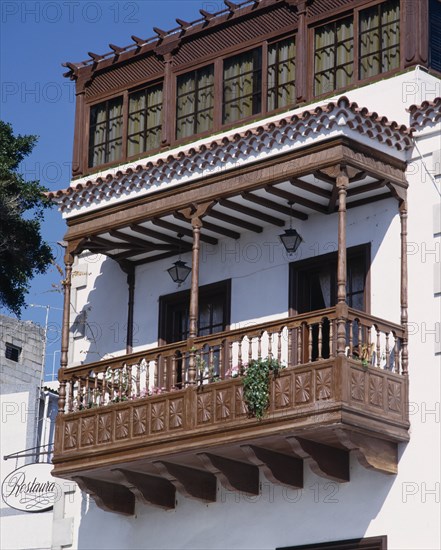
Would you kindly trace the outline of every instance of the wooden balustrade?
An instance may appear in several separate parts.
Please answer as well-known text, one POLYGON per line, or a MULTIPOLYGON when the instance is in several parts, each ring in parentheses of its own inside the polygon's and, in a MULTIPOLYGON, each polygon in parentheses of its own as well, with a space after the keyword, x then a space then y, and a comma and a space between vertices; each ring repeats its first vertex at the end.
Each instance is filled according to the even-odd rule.
MULTIPOLYGON (((202 384, 241 375, 251 361, 272 357, 285 366, 296 366, 334 358, 336 353, 337 321, 336 308, 329 308, 288 318, 195 338, 191 347, 184 341, 98 362, 67 369, 64 374, 67 389, 65 413, 106 405, 110 403, 141 398, 166 391, 174 391, 184 388, 189 381, 188 374, 190 354, 195 356, 196 382, 202 384)), ((350 308, 346 324, 346 356, 360 360, 363 365, 391 371, 400 374, 403 327, 350 308)))

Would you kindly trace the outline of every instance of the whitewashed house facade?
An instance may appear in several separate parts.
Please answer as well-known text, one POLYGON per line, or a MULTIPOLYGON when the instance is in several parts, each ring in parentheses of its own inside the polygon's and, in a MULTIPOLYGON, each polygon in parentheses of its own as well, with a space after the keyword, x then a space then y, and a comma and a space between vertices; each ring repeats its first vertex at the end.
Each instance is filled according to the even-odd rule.
POLYGON ((439 34, 440 2, 369 1, 261 1, 232 4, 216 15, 201 10, 201 19, 191 23, 178 19, 178 29, 168 32, 156 28, 154 39, 133 38, 131 47, 112 46, 110 55, 91 54, 89 62, 66 64, 77 89, 73 179, 69 188, 50 194, 67 219, 65 301, 54 475, 77 482, 83 492, 65 510, 74 517, 76 548, 324 548, 439 549, 439 404, 440 370, 439 317, 441 92, 439 34), (255 363, 279 368, 269 376, 269 405, 261 418, 255 417, 242 383, 255 363), (293 228, 301 238, 297 251, 288 254, 279 236, 293 228), (191 274, 177 285, 169 270, 191 266, 191 274))

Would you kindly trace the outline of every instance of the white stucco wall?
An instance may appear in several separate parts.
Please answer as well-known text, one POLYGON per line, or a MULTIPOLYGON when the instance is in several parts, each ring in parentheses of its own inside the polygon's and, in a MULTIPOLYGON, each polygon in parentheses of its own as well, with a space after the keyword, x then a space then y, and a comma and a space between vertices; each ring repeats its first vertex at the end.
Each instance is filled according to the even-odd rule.
MULTIPOLYGON (((73 548, 90 549, 148 548, 187 549, 265 549, 360 537, 387 535, 389 550, 436 550, 440 549, 440 362, 439 335, 440 295, 434 274, 440 261, 439 231, 434 230, 434 210, 440 202, 440 198, 416 151, 409 171, 409 305, 410 337, 409 348, 411 441, 400 446, 399 472, 397 476, 388 476, 366 470, 351 456, 351 482, 344 484, 330 482, 315 476, 306 465, 303 491, 294 491, 273 485, 262 476, 262 495, 254 498, 228 493, 218 486, 218 502, 207 505, 178 495, 176 510, 167 512, 137 503, 135 517, 127 518, 101 511, 88 496, 77 491, 68 511, 75 519, 73 548)), ((208 247, 202 250, 201 285, 232 277, 232 321, 234 325, 286 315, 288 302, 288 266, 279 246, 274 246, 274 257, 270 253, 271 247, 259 244, 262 254, 256 262, 256 243, 278 243, 277 230, 268 229, 257 237, 245 233, 237 244, 230 240, 220 241, 218 248, 208 247)), ((400 230, 396 201, 390 199, 350 210, 348 214, 348 246, 372 242, 371 309, 374 315, 399 323, 399 300, 400 230)), ((91 306, 89 320, 103 325, 100 349, 106 353, 123 351, 125 331, 120 331, 122 340, 115 343, 111 327, 114 322, 126 322, 127 288, 124 276, 110 260, 89 263, 89 285, 78 290, 77 309, 91 306), (98 294, 98 283, 105 285, 105 294, 98 294)), ((421 71, 401 76, 349 93, 350 98, 393 119, 409 123, 404 106, 440 95, 439 82, 421 71), (399 102, 400 90, 406 90, 406 101, 399 102)), ((136 272, 135 345, 138 349, 155 344, 157 337, 158 296, 177 291, 165 271, 170 261, 139 267, 136 272)), ((329 243, 336 243, 336 216, 315 216, 296 226, 305 240, 298 253, 304 258, 329 251, 329 243)), ((418 138, 426 166, 431 166, 432 152, 441 149, 441 134, 434 135, 432 127, 418 138)), ((87 342, 79 341, 76 346, 88 346, 87 342)), ((75 355, 78 361, 81 356, 77 348, 75 355)))

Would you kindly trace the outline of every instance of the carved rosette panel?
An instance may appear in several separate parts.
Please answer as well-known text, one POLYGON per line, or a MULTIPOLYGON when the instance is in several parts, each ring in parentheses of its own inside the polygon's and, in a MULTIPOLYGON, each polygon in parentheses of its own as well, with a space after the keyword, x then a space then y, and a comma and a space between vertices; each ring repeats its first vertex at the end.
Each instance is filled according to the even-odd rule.
POLYGON ((248 409, 244 398, 243 391, 243 387, 241 383, 235 387, 235 417, 243 417, 248 415, 248 409))
POLYGON ((216 420, 228 420, 231 416, 231 390, 229 389, 222 390, 216 391, 216 420))
POLYGON ((151 414, 151 426, 152 432, 159 432, 165 430, 165 425, 166 405, 165 401, 158 401, 160 402, 153 403, 150 408, 151 414))
POLYGON ((389 380, 388 383, 387 396, 388 394, 388 406, 389 410, 399 413, 403 412, 402 411, 402 391, 400 383, 389 380))
POLYGON ((112 413, 108 412, 109 413, 100 414, 98 417, 98 422, 97 443, 101 444, 109 442, 112 440, 112 413))
POLYGON ((178 429, 183 427, 184 418, 183 415, 184 406, 183 405, 183 398, 170 399, 168 406, 169 410, 169 429, 178 429))
POLYGON ((332 396, 332 368, 324 368, 316 371, 316 399, 321 400, 330 399, 332 396))
POLYGON ((138 406, 133 408, 133 436, 139 436, 143 435, 147 433, 147 406, 143 405, 144 406, 138 406))
POLYGON ((295 379, 295 399, 296 403, 307 403, 311 401, 311 381, 312 377, 310 371, 302 373, 296 374, 295 379))
POLYGON ((93 445, 95 442, 95 416, 90 416, 81 419, 81 428, 80 445, 83 447, 93 445))
POLYGON ((292 376, 281 376, 274 381, 274 405, 275 409, 281 409, 292 405, 292 376))
POLYGON ((115 418, 115 438, 119 440, 128 438, 130 434, 130 409, 124 409, 116 411, 115 418))
POLYGON ((362 372, 356 370, 352 370, 351 375, 350 390, 352 399, 360 402, 364 402, 365 392, 365 374, 362 372))
POLYGON ((213 421, 212 404, 212 391, 198 394, 197 399, 197 424, 204 424, 213 421))
POLYGON ((374 406, 381 408, 383 408, 383 378, 375 375, 371 375, 369 381, 369 403, 374 406))
POLYGON ((65 422, 64 431, 64 435, 63 446, 65 450, 68 450, 76 448, 78 444, 78 420, 69 421, 65 422))

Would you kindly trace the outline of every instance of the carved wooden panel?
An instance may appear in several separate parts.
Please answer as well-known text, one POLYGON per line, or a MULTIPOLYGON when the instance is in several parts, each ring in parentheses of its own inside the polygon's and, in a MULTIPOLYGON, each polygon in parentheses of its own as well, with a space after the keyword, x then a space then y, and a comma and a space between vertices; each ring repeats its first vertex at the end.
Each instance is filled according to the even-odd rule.
POLYGON ((197 399, 197 424, 203 424, 208 423, 213 421, 212 404, 212 391, 206 391, 198 394, 197 399))
POLYGON ((173 430, 178 429, 182 429, 184 424, 184 402, 183 398, 176 398, 174 399, 170 399, 168 404, 169 412, 169 429, 173 430))
POLYGON ((360 402, 364 402, 365 394, 365 373, 356 370, 352 370, 351 374, 350 383, 350 390, 352 399, 360 402))
POLYGON ((316 371, 316 400, 329 399, 332 397, 332 385, 333 381, 332 372, 333 372, 331 367, 327 368, 323 368, 316 371))
POLYGON ((147 405, 140 405, 142 406, 137 406, 133 408, 133 417, 132 421, 133 429, 133 436, 136 437, 146 434, 148 429, 147 420, 147 405))
POLYGON ((274 381, 274 409, 281 409, 287 407, 292 406, 293 401, 292 390, 292 376, 285 376, 279 377, 274 381))
POLYGON ((78 422, 76 419, 71 421, 66 421, 64 425, 64 429, 63 448, 66 450, 71 450, 76 448, 78 444, 78 422))
POLYGON ((113 421, 111 412, 106 412, 98 415, 98 423, 97 442, 98 444, 107 443, 111 441, 112 439, 113 421))
POLYGON ((166 403, 164 399, 164 401, 159 401, 152 404, 150 408, 151 418, 151 428, 152 432, 157 432, 164 431, 165 426, 166 403))
POLYGON ((220 390, 216 391, 216 420, 220 421, 230 419, 232 410, 231 395, 231 389, 220 390))
POLYGON ((235 387, 235 417, 237 418, 244 417, 248 415, 248 409, 244 398, 243 391, 243 387, 241 383, 235 387))
POLYGON ((81 418, 80 431, 81 435, 80 436, 80 446, 84 447, 92 445, 95 443, 95 416, 90 416, 81 418))
POLYGON ((384 398, 383 389, 384 385, 383 381, 383 377, 375 375, 371 375, 369 378, 369 404, 383 409, 384 398))
POLYGON ((311 391, 311 371, 310 371, 297 374, 295 378, 295 401, 297 404, 302 403, 309 403, 311 399, 312 392, 311 391))
POLYGON ((127 439, 130 435, 130 409, 124 409, 116 411, 115 416, 115 439, 118 440, 127 439))
POLYGON ((387 391, 388 395, 388 409, 395 412, 400 413, 402 412, 402 387, 400 383, 389 380, 388 383, 388 387, 387 391))

